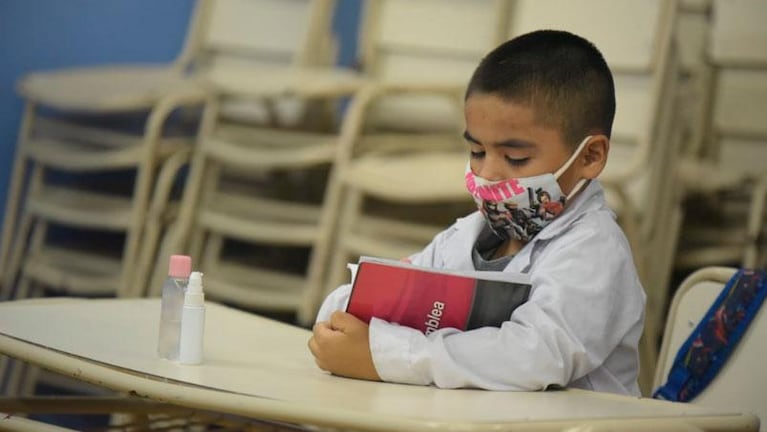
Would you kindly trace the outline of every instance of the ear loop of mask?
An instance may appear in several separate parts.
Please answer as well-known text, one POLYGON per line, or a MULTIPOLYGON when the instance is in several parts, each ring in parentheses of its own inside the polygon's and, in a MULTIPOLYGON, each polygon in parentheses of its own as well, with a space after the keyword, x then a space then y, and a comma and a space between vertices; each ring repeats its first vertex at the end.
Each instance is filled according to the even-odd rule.
MULTIPOLYGON (((575 160, 580 154, 583 149, 592 136, 590 135, 582 140, 573 153, 563 166, 554 173, 554 177, 558 180, 562 173, 568 169, 575 160)), ((580 179, 576 184, 571 191, 566 197, 565 202, 569 201, 576 193, 580 191, 585 184, 588 179, 580 179)))

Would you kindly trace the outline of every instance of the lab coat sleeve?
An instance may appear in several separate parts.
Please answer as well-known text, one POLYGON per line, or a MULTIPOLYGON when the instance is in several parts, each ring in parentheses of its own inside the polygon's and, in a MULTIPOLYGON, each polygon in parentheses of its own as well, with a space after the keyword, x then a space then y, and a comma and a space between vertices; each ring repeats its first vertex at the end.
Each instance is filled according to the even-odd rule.
POLYGON ((328 321, 333 312, 346 310, 346 309, 351 291, 351 284, 344 284, 334 290, 324 299, 316 318, 316 322, 328 321))
POLYGON ((520 306, 500 328, 486 327, 464 332, 453 329, 441 329, 427 336, 416 330, 375 319, 371 321, 370 331, 371 349, 376 369, 384 381, 437 386, 447 388, 472 387, 496 390, 540 390, 552 385, 565 386, 600 366, 626 334, 641 321, 644 299, 625 239, 589 227, 565 233, 546 247, 530 272, 533 289, 529 301, 520 306))

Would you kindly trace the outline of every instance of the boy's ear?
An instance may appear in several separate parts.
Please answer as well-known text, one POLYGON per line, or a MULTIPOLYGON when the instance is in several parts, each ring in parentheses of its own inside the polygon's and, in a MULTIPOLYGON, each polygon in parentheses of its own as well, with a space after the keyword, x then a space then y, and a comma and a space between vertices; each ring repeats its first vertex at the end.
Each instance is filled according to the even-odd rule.
POLYGON ((606 164, 610 146, 609 138, 601 133, 593 136, 586 145, 581 156, 582 164, 581 175, 587 179, 595 179, 602 171, 606 164))

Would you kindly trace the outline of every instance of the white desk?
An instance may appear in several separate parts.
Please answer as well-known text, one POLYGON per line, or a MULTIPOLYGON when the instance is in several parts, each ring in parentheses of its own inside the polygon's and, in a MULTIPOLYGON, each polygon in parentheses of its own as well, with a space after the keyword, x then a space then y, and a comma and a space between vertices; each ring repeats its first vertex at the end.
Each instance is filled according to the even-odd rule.
POLYGON ((0 303, 0 352, 98 385, 180 405, 258 418, 362 430, 435 431, 557 430, 580 425, 593 425, 600 428, 620 422, 619 430, 649 430, 655 432, 671 427, 683 430, 758 430, 758 419, 753 415, 660 401, 575 390, 523 393, 470 390, 451 390, 346 379, 326 374, 317 368, 306 346, 310 333, 305 330, 208 302, 207 308, 204 365, 186 366, 156 358, 156 346, 160 306, 159 299, 114 300, 84 300, 66 299, 59 301, 23 301, 0 303))

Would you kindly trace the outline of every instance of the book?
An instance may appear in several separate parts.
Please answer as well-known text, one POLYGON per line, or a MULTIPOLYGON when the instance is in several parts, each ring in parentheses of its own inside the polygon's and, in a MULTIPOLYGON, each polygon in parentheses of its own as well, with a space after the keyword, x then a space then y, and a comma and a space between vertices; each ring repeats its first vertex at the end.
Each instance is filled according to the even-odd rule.
POLYGON ((430 268, 399 261, 362 256, 356 268, 349 266, 353 276, 352 288, 346 311, 367 323, 374 317, 420 330, 427 335, 435 330, 448 327, 465 330, 489 326, 499 327, 505 321, 509 320, 513 311, 528 299, 531 288, 530 276, 520 273, 493 271, 462 271, 430 268))

